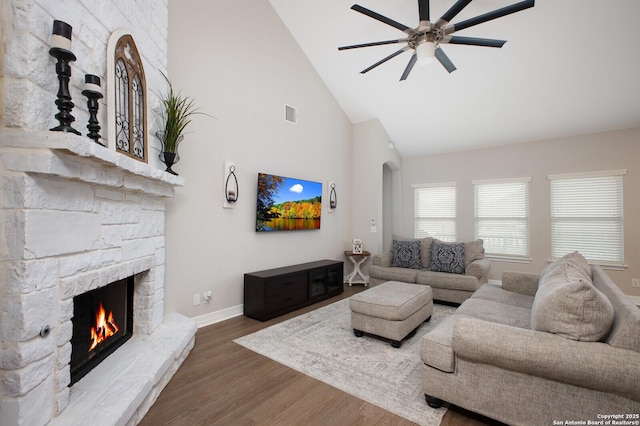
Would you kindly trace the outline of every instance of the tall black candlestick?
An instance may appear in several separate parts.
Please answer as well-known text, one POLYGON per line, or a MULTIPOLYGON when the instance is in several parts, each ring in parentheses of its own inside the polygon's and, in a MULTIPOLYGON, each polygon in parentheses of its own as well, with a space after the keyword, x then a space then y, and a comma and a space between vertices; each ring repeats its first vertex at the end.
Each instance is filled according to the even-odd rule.
POLYGON ((61 124, 49 130, 56 131, 61 131, 74 133, 80 135, 80 132, 74 129, 70 125, 75 119, 71 113, 74 106, 69 90, 69 82, 71 75, 71 69, 69 62, 77 60, 75 56, 69 49, 71 41, 71 35, 72 27, 64 22, 55 20, 53 25, 52 46, 49 51, 50 55, 57 59, 56 70, 59 82, 56 104, 59 110, 55 117, 61 124))
POLYGON ((85 77, 85 90, 83 90, 82 94, 87 97, 87 105, 90 115, 87 128, 90 132, 86 135, 97 143, 104 146, 99 140, 101 136, 98 132, 101 128, 97 117, 98 107, 99 109, 98 99, 104 98, 101 91, 100 78, 94 75, 86 74, 85 77))

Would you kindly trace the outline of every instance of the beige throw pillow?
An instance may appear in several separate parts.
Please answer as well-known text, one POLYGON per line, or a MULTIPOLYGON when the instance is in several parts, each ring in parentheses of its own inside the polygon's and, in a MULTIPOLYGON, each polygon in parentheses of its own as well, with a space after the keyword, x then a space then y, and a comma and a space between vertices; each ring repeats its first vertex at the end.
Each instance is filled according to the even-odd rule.
POLYGON ((594 287, 591 281, 591 276, 586 273, 589 264, 574 255, 569 258, 560 260, 549 265, 542 274, 532 308, 532 316, 531 321, 533 330, 553 333, 569 339, 581 341, 599 341, 606 338, 611 328, 614 317, 613 308, 609 300, 604 294, 594 287))
POLYGON ((591 283, 592 275, 591 268, 586 259, 579 252, 575 251, 562 257, 559 261, 569 263, 573 267, 577 268, 585 275, 589 277, 591 283))

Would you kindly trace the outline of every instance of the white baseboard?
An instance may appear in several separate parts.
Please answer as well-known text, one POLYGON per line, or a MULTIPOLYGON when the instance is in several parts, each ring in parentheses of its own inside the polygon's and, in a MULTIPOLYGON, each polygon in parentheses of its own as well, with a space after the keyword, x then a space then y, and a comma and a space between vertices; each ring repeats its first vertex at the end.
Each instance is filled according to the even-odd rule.
POLYGON ((243 304, 217 311, 195 317, 193 319, 196 323, 198 328, 210 325, 229 319, 239 316, 243 315, 243 304))

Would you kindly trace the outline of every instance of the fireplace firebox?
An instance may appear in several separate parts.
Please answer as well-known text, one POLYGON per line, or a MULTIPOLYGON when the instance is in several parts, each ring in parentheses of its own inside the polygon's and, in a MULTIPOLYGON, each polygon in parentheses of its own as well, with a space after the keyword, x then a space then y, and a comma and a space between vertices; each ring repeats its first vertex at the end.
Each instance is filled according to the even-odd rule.
POLYGON ((132 276, 77 296, 73 298, 74 311, 73 324, 73 333, 71 341, 72 350, 70 366, 71 386, 83 377, 131 337, 133 328, 133 305, 134 277, 132 276))

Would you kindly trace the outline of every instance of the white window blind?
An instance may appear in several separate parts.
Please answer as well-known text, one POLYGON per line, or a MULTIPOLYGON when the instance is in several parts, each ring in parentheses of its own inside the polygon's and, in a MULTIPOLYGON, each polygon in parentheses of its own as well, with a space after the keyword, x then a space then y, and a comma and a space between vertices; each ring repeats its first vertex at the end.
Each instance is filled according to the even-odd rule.
POLYGON ((623 234, 623 176, 627 170, 619 170, 589 174, 563 175, 548 176, 551 181, 551 229, 552 257, 555 259, 576 250, 585 256, 589 261, 605 265, 624 265, 623 234))
POLYGON ((445 183, 418 185, 413 185, 414 190, 415 208, 415 228, 414 235, 417 239, 429 236, 445 241, 452 242, 456 242, 456 182, 445 183))
POLYGON ((486 255, 498 257, 521 259, 528 259, 529 255, 529 185, 530 177, 504 180, 484 181, 473 181, 474 187, 474 207, 475 213, 474 230, 475 238, 483 239, 486 255))

